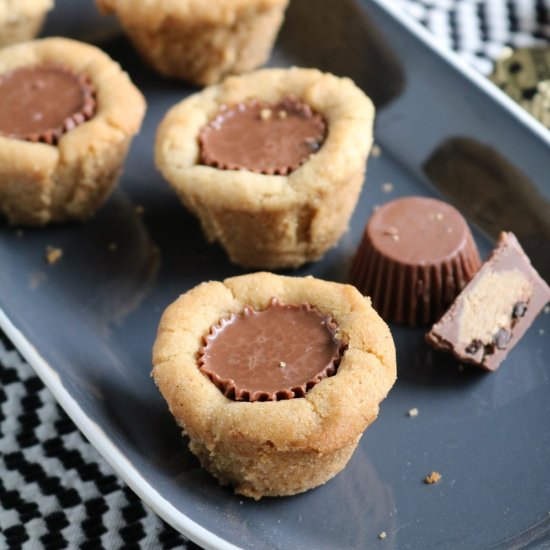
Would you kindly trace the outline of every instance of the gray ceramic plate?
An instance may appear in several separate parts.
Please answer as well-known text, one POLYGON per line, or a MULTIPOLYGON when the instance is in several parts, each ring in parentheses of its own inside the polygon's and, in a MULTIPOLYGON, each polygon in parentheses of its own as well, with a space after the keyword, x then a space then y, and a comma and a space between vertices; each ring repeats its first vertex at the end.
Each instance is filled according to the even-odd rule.
MULTIPOLYGON (((123 38, 114 36, 101 45, 126 68, 148 98, 149 108, 142 134, 135 140, 119 190, 92 221, 26 232, 21 238, 5 225, 0 226, 0 323, 89 439, 137 493, 164 518, 199 544, 211 548, 266 548, 319 549, 380 547, 426 549, 463 548, 514 548, 550 544, 550 315, 542 315, 496 374, 461 369, 455 361, 426 347, 421 330, 392 327, 398 351, 399 379, 347 468, 330 483, 300 496, 254 502, 236 497, 203 472, 189 453, 149 376, 151 349, 161 311, 178 295, 201 281, 240 273, 219 248, 203 241, 196 221, 185 212, 154 167, 152 153, 155 129, 167 109, 192 91, 179 83, 163 80, 145 68, 123 38), (50 268, 43 260, 47 244, 64 248, 63 260, 50 268), (444 476, 437 485, 427 486, 421 480, 434 469, 444 476), (406 415, 413 406, 420 410, 416 419, 406 415), (141 217, 133 209, 138 203, 146 208, 141 217)), ((483 80, 435 51, 425 34, 378 1, 324 0, 294 0, 271 63, 315 66, 351 77, 373 97, 379 107, 376 135, 383 154, 370 160, 367 181, 349 231, 323 261, 295 272, 343 282, 363 227, 373 206, 402 195, 417 194, 443 196, 458 206, 473 224, 482 255, 488 252, 499 229, 514 230, 545 277, 550 275, 549 134, 483 80), (391 192, 383 192, 383 183, 394 184, 391 192)), ((74 21, 79 21, 78 33, 104 38, 104 23, 83 16, 88 4, 60 0, 46 32, 75 34, 74 21)))

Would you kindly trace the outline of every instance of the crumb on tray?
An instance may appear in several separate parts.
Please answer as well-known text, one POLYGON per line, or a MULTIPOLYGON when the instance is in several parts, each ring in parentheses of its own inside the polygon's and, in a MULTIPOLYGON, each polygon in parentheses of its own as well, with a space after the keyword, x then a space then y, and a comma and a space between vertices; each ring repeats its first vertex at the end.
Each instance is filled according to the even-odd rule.
POLYGON ((48 264, 52 265, 56 263, 62 258, 63 254, 63 250, 60 248, 55 247, 48 245, 46 248, 46 253, 45 257, 48 264))
POLYGON ((433 471, 432 473, 425 477, 424 482, 427 484, 434 484, 440 481, 441 477, 442 477, 441 474, 436 471, 433 471))

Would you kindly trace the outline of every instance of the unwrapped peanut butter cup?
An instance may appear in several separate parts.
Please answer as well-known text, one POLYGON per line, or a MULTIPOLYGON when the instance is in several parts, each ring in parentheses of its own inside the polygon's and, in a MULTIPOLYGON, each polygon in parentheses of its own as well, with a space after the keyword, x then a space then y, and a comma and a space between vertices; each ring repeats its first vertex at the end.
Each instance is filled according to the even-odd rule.
POLYGON ((0 75, 0 135, 10 138, 56 145, 63 134, 92 118, 96 111, 95 88, 86 74, 82 73, 77 74, 61 64, 40 64, 20 67, 7 73, 0 75))
POLYGON ((462 362, 472 364, 490 371, 495 371, 510 351, 518 342, 550 299, 550 288, 535 270, 514 234, 502 232, 494 251, 464 290, 460 294, 449 309, 426 336, 427 341, 437 349, 451 352, 462 362))
POLYGON ((324 315, 307 303, 300 306, 279 304, 277 300, 272 299, 267 309, 258 312, 247 306, 241 315, 234 314, 212 327, 209 335, 205 337, 203 346, 199 352, 199 369, 229 398, 238 401, 272 401, 304 397, 307 391, 325 378, 335 374, 345 348, 344 343, 336 337, 337 326, 330 315, 324 315))
POLYGON ((350 281, 363 293, 370 296, 376 310, 387 321, 413 326, 427 324, 439 318, 477 271, 481 263, 475 243, 465 220, 455 208, 439 200, 421 197, 405 197, 388 203, 374 212, 365 229, 362 241, 354 259, 350 273, 350 281))
POLYGON ((326 125, 321 115, 315 113, 309 105, 291 96, 275 104, 254 100, 241 103, 231 107, 223 106, 214 119, 201 130, 199 137, 202 164, 226 170, 244 170, 271 175, 287 175, 294 171, 321 147, 326 135, 326 125))

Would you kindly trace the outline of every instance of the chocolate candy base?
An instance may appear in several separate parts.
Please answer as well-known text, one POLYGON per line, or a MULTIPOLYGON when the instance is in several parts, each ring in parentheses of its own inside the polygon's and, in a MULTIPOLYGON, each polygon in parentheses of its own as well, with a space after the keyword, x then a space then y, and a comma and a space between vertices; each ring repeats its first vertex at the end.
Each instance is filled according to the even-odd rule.
POLYGON ((550 299, 550 288, 534 269, 514 235, 510 233, 501 233, 497 247, 478 273, 457 298, 449 310, 426 336, 427 341, 437 349, 451 352, 462 362, 473 364, 490 371, 496 370, 509 352, 521 338, 545 305, 550 299))

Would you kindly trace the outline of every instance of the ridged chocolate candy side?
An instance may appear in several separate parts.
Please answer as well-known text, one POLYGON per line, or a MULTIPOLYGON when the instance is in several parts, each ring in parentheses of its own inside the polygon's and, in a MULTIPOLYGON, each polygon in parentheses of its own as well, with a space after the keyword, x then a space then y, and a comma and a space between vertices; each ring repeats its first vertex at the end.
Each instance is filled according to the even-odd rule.
POLYGON ((355 256, 350 274, 350 281, 363 293, 370 296, 376 310, 386 321, 413 326, 428 324, 439 318, 480 267, 480 258, 471 233, 463 217, 451 206, 441 201, 422 197, 405 197, 386 204, 375 212, 366 226, 362 241, 355 256))

